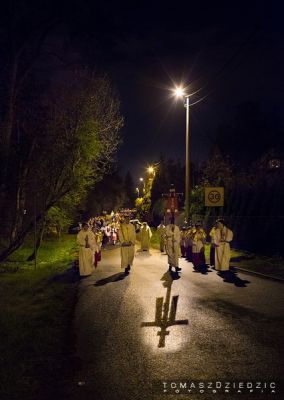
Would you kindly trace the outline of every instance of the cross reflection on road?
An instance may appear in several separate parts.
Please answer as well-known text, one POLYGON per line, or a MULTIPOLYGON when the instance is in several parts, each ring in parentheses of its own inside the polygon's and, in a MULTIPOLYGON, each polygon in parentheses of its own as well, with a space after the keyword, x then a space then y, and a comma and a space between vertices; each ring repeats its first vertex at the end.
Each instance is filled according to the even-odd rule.
POLYGON ((145 322, 141 323, 141 327, 158 327, 161 329, 156 333, 159 337, 159 341, 158 346, 160 348, 165 347, 165 341, 166 337, 171 332, 167 328, 174 325, 187 325, 189 320, 176 320, 176 315, 179 295, 171 297, 171 291, 172 285, 174 280, 179 279, 179 277, 177 273, 166 272, 161 279, 163 281, 163 285, 166 289, 166 298, 162 297, 156 298, 156 305, 155 320, 151 322, 145 322))

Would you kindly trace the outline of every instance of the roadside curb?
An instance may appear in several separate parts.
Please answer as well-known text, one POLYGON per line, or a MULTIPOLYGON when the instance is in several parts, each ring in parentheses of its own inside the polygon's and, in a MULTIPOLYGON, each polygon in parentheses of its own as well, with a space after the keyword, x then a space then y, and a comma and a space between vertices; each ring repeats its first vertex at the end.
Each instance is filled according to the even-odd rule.
POLYGON ((236 267, 232 267, 236 270, 240 272, 241 272, 252 275, 260 277, 260 278, 267 279, 279 282, 284 283, 284 279, 268 275, 253 271, 244 269, 242 268, 236 267))

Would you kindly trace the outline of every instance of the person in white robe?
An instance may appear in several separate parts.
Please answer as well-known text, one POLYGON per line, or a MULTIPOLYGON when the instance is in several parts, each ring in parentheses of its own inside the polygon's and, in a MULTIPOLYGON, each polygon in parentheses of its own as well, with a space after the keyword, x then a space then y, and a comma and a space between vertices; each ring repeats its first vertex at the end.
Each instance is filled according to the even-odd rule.
POLYGON ((150 228, 147 223, 148 222, 143 222, 142 227, 140 231, 141 251, 149 251, 150 247, 150 242, 152 235, 151 229, 150 228))
POLYGON ((119 230, 118 232, 119 240, 121 244, 121 268, 125 268, 125 274, 128 274, 130 270, 133 263, 134 257, 135 246, 136 238, 136 234, 134 225, 130 223, 130 217, 125 215, 124 222, 120 224, 119 230))
POLYGON ((80 276, 87 276, 91 275, 94 269, 93 262, 94 264, 94 249, 93 251, 94 243, 94 233, 89 229, 89 225, 87 223, 83 223, 82 228, 77 235, 77 243, 79 246, 79 270, 80 276))
POLYGON ((223 219, 219 219, 217 222, 217 228, 215 232, 214 243, 215 241, 215 269, 219 271, 229 271, 230 255, 230 243, 233 238, 233 232, 228 228, 227 228, 223 219))
POLYGON ((177 270, 175 271, 179 271, 182 269, 177 265, 179 264, 180 246, 180 231, 179 227, 175 224, 173 219, 170 224, 166 226, 165 230, 165 234, 166 252, 168 256, 169 271, 172 271, 173 266, 177 270))
POLYGON ((166 228, 162 221, 161 221, 160 225, 157 228, 158 235, 160 246, 160 251, 163 252, 165 251, 165 230, 166 228))

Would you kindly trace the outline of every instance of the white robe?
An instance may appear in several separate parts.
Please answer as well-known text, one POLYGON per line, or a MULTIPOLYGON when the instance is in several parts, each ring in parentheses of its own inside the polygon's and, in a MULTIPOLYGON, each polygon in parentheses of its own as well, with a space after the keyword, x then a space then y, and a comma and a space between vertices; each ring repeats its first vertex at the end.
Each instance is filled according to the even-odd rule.
POLYGON ((160 251, 163 252, 164 252, 165 242, 165 229, 166 229, 165 225, 161 224, 157 227, 158 235, 159 235, 160 247, 160 251))
POLYGON ((215 251, 215 269, 218 270, 222 271, 229 270, 230 254, 230 246, 229 242, 231 242, 233 238, 233 233, 231 230, 224 226, 222 230, 218 229, 216 229, 214 238, 214 242, 216 246, 215 251))
POLYGON ((80 276, 86 276, 91 275, 94 270, 94 265, 93 267, 94 259, 94 255, 93 244, 95 240, 93 232, 89 230, 87 231, 82 230, 78 233, 77 238, 77 243, 79 246, 79 268, 80 276), (90 247, 86 249, 86 239, 90 247))
POLYGON ((178 267, 179 258, 180 252, 180 231, 178 227, 178 226, 170 224, 166 226, 165 230, 166 246, 166 252, 168 256, 168 264, 172 267, 178 267))
POLYGON ((121 268, 126 268, 127 266, 131 266, 133 263, 134 256, 134 252, 136 237, 135 227, 131 223, 127 224, 122 223, 124 224, 121 224, 118 233, 119 239, 121 243, 121 268), (128 241, 130 245, 126 246, 123 245, 123 243, 128 243, 128 241))
POLYGON ((206 239, 206 235, 203 229, 200 231, 195 231, 197 232, 193 234, 192 239, 192 253, 200 253, 204 247, 204 244, 206 239))
POLYGON ((146 226, 143 225, 140 231, 141 245, 141 250, 149 250, 150 246, 150 240, 152 236, 152 233, 150 228, 147 224, 146 226))

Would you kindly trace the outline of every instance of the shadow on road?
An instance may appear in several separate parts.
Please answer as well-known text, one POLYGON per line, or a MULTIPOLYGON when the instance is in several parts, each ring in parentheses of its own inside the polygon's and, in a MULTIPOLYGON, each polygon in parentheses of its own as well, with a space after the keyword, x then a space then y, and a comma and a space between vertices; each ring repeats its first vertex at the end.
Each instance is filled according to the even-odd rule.
POLYGON ((208 275, 208 273, 212 272, 208 267, 206 264, 205 265, 195 266, 193 267, 194 271, 192 272, 199 273, 204 275, 208 275))
POLYGON ((82 279, 79 274, 79 260, 75 260, 71 263, 70 268, 69 268, 65 270, 62 274, 56 275, 52 277, 48 280, 48 283, 58 282, 63 283, 74 283, 82 279))
POLYGON ((127 275, 126 276, 124 272, 122 272, 110 276, 106 278, 96 281, 94 285, 92 286, 100 286, 107 285, 105 284, 116 282, 125 279, 127 275))
POLYGON ((163 285, 167 290, 165 299, 162 297, 156 298, 155 320, 151 322, 145 322, 141 323, 141 327, 159 327, 160 331, 157 332, 157 336, 160 336, 158 346, 160 348, 165 347, 165 341, 166 337, 171 333, 167 328, 174 325, 188 325, 188 320, 176 320, 176 315, 179 295, 171 297, 171 289, 173 281, 180 278, 177 272, 171 272, 167 271, 162 277, 163 285))
POLYGON ((222 278, 225 283, 229 283, 233 284, 237 287, 245 287, 251 282, 247 280, 242 280, 242 279, 238 277, 237 272, 236 270, 230 270, 228 271, 219 271, 217 274, 218 276, 222 278))

